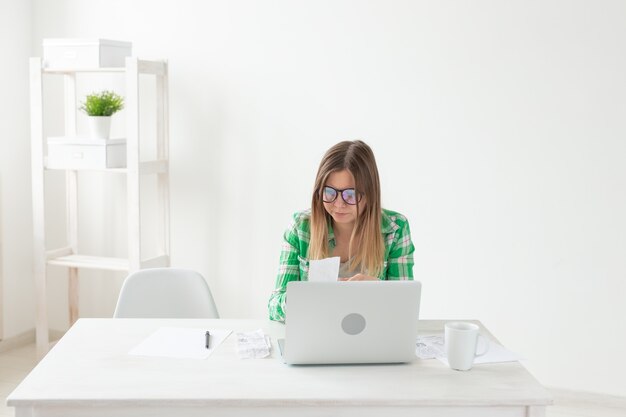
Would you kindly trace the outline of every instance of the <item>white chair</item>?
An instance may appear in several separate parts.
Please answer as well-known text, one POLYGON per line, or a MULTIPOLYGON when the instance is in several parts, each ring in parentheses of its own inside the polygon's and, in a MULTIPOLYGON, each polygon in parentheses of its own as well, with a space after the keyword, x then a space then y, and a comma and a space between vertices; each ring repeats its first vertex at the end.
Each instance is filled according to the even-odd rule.
POLYGON ((154 268, 137 271, 128 276, 122 286, 113 318, 220 318, 210 290, 202 275, 192 270, 173 268, 154 268))

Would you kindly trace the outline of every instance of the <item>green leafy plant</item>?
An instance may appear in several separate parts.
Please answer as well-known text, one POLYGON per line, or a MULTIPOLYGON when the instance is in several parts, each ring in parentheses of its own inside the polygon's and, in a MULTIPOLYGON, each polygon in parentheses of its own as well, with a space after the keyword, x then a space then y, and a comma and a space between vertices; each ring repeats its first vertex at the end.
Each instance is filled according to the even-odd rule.
POLYGON ((105 90, 99 93, 94 93, 86 96, 86 101, 81 105, 80 109, 90 116, 110 116, 123 108, 125 99, 114 92, 105 90))

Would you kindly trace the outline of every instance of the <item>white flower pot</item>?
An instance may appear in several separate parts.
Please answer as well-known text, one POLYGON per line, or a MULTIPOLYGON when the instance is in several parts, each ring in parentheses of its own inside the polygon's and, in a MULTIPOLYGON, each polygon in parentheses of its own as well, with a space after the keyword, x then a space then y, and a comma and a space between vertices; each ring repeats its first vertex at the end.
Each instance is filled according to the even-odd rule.
POLYGON ((111 116, 89 116, 89 122, 92 139, 109 139, 110 132, 111 116))

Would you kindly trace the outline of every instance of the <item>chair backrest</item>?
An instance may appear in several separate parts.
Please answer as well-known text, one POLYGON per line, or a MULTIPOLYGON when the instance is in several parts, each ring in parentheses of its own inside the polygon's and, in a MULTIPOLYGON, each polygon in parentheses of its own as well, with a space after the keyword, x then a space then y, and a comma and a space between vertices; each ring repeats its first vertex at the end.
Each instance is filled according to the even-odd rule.
POLYGON ((202 275, 192 270, 173 268, 154 268, 137 271, 128 276, 122 286, 113 318, 220 318, 210 290, 202 275))

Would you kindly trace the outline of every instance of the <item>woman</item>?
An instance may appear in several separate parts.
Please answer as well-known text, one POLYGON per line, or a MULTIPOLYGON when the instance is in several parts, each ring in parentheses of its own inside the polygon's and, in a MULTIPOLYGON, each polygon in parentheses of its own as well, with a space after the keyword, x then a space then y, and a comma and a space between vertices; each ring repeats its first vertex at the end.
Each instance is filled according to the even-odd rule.
POLYGON ((331 257, 340 257, 339 279, 350 281, 373 280, 413 280, 413 257, 414 247, 411 241, 408 220, 401 214, 381 208, 379 175, 372 149, 361 140, 340 142, 327 151, 320 164, 316 178, 310 210, 299 212, 294 215, 293 222, 285 233, 276 285, 269 301, 270 320, 285 321, 285 299, 287 282, 297 280, 307 280, 309 260, 331 257))

